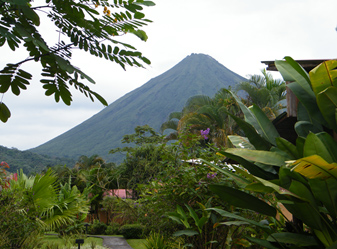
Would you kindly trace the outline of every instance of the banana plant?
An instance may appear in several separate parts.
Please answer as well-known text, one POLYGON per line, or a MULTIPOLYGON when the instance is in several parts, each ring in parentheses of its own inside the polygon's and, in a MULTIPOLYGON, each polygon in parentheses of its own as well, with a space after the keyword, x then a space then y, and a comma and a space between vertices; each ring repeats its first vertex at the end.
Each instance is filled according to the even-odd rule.
POLYGON ((233 178, 243 190, 231 189, 222 185, 211 185, 210 189, 222 199, 235 206, 264 214, 268 217, 275 218, 277 213, 282 215, 282 209, 278 208, 281 204, 292 214, 296 222, 287 222, 293 226, 284 227, 284 232, 274 232, 263 226, 259 222, 248 220, 220 209, 212 209, 221 215, 240 221, 244 221, 261 228, 267 234, 266 238, 247 238, 250 240, 266 248, 287 248, 290 244, 292 248, 337 248, 337 143, 333 136, 333 131, 337 131, 336 111, 337 105, 337 69, 336 71, 337 61, 331 61, 325 62, 313 69, 309 74, 297 63, 291 57, 284 57, 286 59, 274 62, 286 82, 292 82, 287 85, 297 97, 300 102, 298 106, 298 121, 294 127, 298 137, 295 145, 280 137, 272 123, 257 106, 246 107, 242 104, 239 98, 235 97, 239 104, 245 116, 245 120, 235 119, 245 133, 246 137, 228 137, 235 147, 218 153, 239 162, 240 166, 235 168, 235 173, 224 172, 225 170, 213 165, 211 166, 233 178), (275 197, 264 201, 252 194, 248 194, 247 191, 266 195, 275 197))
POLYGON ((211 211, 207 209, 211 207, 211 202, 212 198, 211 197, 205 205, 198 203, 200 209, 196 210, 189 205, 185 205, 187 211, 186 213, 181 206, 177 205, 176 212, 171 212, 167 214, 167 217, 185 228, 176 232, 172 235, 178 237, 183 236, 186 242, 185 247, 203 248, 207 249, 224 248, 231 248, 231 237, 236 230, 233 228, 229 228, 223 229, 224 233, 218 233, 222 236, 218 238, 213 236, 217 233, 211 233, 212 229, 217 227, 219 225, 220 221, 216 215, 211 211), (225 237, 223 235, 227 232, 225 237))

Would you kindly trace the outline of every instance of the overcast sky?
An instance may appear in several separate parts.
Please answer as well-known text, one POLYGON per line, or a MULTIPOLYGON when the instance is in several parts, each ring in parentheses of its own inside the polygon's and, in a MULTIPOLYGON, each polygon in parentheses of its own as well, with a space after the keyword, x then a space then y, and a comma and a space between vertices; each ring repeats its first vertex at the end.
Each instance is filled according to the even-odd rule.
MULTIPOLYGON (((144 29, 150 38, 145 43, 132 36, 126 40, 151 60, 152 64, 145 69, 128 67, 126 72, 118 66, 111 62, 78 52, 74 54, 73 63, 93 78, 98 83, 92 88, 103 95, 109 104, 129 92, 168 70, 191 53, 203 53, 211 56, 226 67, 244 77, 250 74, 259 74, 264 67, 260 62, 266 60, 281 59, 285 56, 290 56, 296 59, 326 59, 337 58, 337 33, 335 29, 337 25, 337 0, 329 0, 225 0, 154 0, 156 6, 148 8, 146 12, 146 17, 154 22, 144 29)), ((31 63, 29 67, 35 79, 26 91, 17 97, 8 92, 3 97, 3 101, 11 110, 12 116, 7 123, 0 123, 0 144, 9 148, 13 147, 23 150, 35 147, 63 133, 84 121, 104 108, 97 100, 94 104, 88 99, 73 91, 74 101, 70 107, 61 103, 55 103, 53 97, 46 97, 39 81, 39 69, 38 64, 31 63)), ((0 69, 4 67, 5 63, 18 61, 25 58, 20 52, 8 53, 1 47, 0 69)), ((50 32, 50 39, 57 38, 56 32, 49 27, 50 32)))

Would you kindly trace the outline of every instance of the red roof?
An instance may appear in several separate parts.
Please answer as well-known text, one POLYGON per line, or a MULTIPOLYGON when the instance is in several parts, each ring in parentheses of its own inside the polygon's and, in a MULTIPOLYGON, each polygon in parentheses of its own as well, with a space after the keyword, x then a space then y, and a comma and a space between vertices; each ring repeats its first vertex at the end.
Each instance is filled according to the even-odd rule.
POLYGON ((114 190, 109 190, 104 192, 103 196, 114 196, 124 199, 133 197, 132 196, 132 190, 122 189, 112 189, 114 190))

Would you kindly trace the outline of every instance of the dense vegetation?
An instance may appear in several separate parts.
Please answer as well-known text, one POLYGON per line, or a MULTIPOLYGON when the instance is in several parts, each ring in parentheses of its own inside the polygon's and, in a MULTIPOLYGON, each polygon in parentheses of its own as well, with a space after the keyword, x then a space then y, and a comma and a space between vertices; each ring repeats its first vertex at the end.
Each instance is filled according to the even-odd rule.
POLYGON ((0 154, 1 160, 6 162, 11 165, 9 171, 14 173, 21 170, 26 174, 36 173, 40 172, 46 168, 46 167, 50 167, 58 165, 65 165, 71 168, 74 166, 76 161, 72 159, 45 156, 27 151, 21 151, 15 148, 7 148, 3 146, 0 146, 0 154))
MULTIPOLYGON (((241 98, 228 88, 221 89, 212 97, 201 95, 191 97, 181 111, 172 112, 167 121, 162 124, 162 131, 171 129, 167 136, 160 134, 148 125, 136 126, 133 134, 124 135, 122 141, 127 146, 110 150, 111 154, 125 154, 125 159, 121 164, 108 163, 97 154, 90 156, 82 155, 73 168, 60 165, 45 168, 42 172, 28 176, 21 170, 17 173, 8 173, 10 166, 3 160, 0 165, 0 248, 43 248, 40 242, 45 231, 54 231, 64 238, 85 237, 85 233, 96 234, 120 234, 127 238, 146 238, 145 248, 191 248, 202 249, 257 248, 280 249, 287 248, 330 249, 337 248, 337 143, 336 139, 337 125, 337 60, 323 62, 308 73, 292 58, 286 57, 274 63, 285 81, 275 80, 264 70, 262 76, 252 75, 248 81, 239 83, 237 89, 246 91, 245 98, 241 98), (281 136, 274 124, 287 117, 279 112, 284 109, 285 82, 297 98, 297 121, 293 128, 297 137, 292 143, 281 136), (85 221, 91 222, 88 232, 85 221)), ((24 1, 10 1, 7 6, 4 2, 0 7, 7 7, 14 2, 20 6, 6 21, 21 13, 18 21, 25 22, 22 16, 27 15, 28 21, 38 25, 39 21, 24 1)), ((16 46, 19 41, 10 36, 6 39, 11 48, 16 46)), ((6 109, 0 118, 9 118, 6 109)), ((68 94, 63 92, 62 98, 66 103, 68 94)), ((129 1, 125 8, 131 8, 133 1, 129 1)), ((28 76, 26 72, 19 71, 18 75, 28 76)), ((20 78, 14 84, 14 93, 20 78)), ((137 1, 146 5, 152 2, 137 1)), ((30 46, 30 38, 25 43, 30 46)))

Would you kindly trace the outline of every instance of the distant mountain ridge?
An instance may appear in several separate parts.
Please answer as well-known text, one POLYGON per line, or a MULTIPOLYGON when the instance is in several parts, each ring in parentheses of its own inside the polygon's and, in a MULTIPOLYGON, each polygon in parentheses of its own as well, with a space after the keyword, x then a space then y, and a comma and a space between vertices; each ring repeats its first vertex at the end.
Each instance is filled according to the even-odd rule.
POLYGON ((92 156, 90 155, 97 154, 109 161, 115 159, 107 153, 112 149, 122 145, 120 141, 124 135, 134 133, 134 128, 138 125, 143 125, 147 124, 159 131, 161 125, 167 118, 170 113, 176 111, 181 111, 188 98, 196 95, 203 94, 213 97, 216 92, 222 88, 226 87, 233 86, 238 82, 244 81, 246 79, 229 70, 210 56, 203 54, 191 54, 184 59, 172 68, 164 73, 152 79, 143 85, 120 98, 92 117, 68 131, 49 141, 37 147, 29 150, 39 154, 77 159, 81 155, 92 156))

